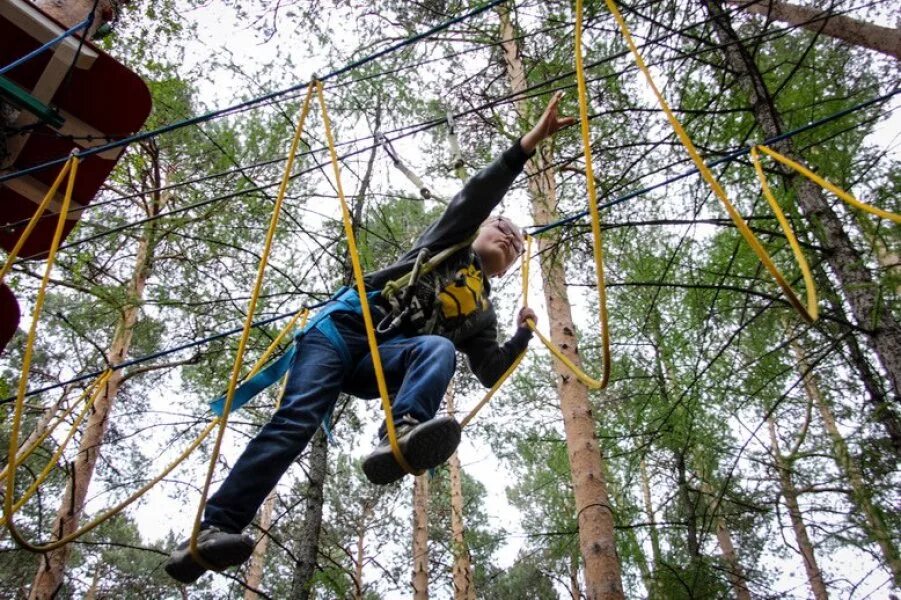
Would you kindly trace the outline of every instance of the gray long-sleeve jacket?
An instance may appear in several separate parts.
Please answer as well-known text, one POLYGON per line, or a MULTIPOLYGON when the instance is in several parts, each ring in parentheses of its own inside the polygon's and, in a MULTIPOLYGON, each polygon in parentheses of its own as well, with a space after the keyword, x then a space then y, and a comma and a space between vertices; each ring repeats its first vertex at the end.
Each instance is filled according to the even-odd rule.
MULTIPOLYGON (((467 355, 472 370, 483 385, 489 387, 495 383, 527 345, 532 333, 528 328, 519 328, 515 335, 502 345, 497 342, 497 317, 489 297, 490 285, 487 277, 482 274, 479 256, 468 246, 451 255, 430 273, 421 278, 414 291, 421 305, 434 312, 432 329, 415 333, 436 334, 450 339, 458 349, 467 355)), ((432 255, 471 238, 503 198, 529 158, 518 142, 469 180, 452 199, 442 216, 425 230, 411 249, 394 264, 364 277, 369 290, 381 290, 386 283, 410 272, 421 249, 427 248, 432 255)))

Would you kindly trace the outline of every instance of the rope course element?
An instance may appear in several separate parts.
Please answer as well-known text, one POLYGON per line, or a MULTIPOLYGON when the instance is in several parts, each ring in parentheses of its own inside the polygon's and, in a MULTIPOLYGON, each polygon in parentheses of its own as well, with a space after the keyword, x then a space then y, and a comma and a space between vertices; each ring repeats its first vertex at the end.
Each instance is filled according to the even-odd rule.
POLYGON ((309 112, 315 84, 310 83, 301 110, 290 148, 280 188, 276 197, 257 271, 252 293, 229 381, 222 414, 219 420, 219 427, 211 454, 211 458, 202 489, 190 541, 190 553, 196 562, 208 570, 217 570, 211 565, 200 555, 197 541, 207 497, 225 433, 243 362, 243 357, 250 334, 257 302, 262 288, 263 279, 283 203, 287 190, 293 165, 305 122, 309 112))
MULTIPOLYGON (((55 196, 66 175, 70 178, 59 216, 59 223, 35 304, 16 401, 10 438, 9 465, 0 475, 7 480, 1 524, 6 526, 17 543, 33 552, 47 552, 68 543, 125 509, 186 459, 215 428, 219 427, 190 542, 191 555, 200 565, 210 568, 198 552, 197 543, 200 521, 235 394, 251 329, 294 315, 253 366, 246 378, 258 373, 300 318, 304 324, 311 307, 256 322, 252 320, 262 287, 264 273, 289 181, 300 175, 291 172, 314 91, 320 105, 351 260, 386 421, 387 432, 394 457, 407 472, 413 472, 399 448, 349 210, 342 187, 338 157, 325 102, 322 81, 333 78, 500 4, 503 0, 493 0, 461 16, 309 82, 273 211, 248 310, 243 327, 172 349, 128 361, 93 374, 80 376, 67 382, 27 392, 27 382, 38 321, 53 264, 61 245, 62 226, 67 216, 79 160, 84 157, 118 147, 276 99, 300 89, 300 85, 226 108, 84 151, 65 160, 58 159, 0 177, 0 182, 63 163, 62 169, 0 271, 0 282, 10 271, 18 253, 55 196), (161 473, 130 496, 74 533, 44 545, 33 545, 24 540, 13 524, 13 515, 37 492, 97 399, 105 392, 105 387, 113 371, 238 333, 241 335, 224 402, 223 416, 214 418, 180 456, 161 473), (98 377, 54 423, 24 449, 17 449, 24 398, 92 377, 98 377), (63 441, 42 472, 18 501, 14 498, 16 464, 22 464, 84 400, 84 406, 63 441)), ((528 324, 550 351, 590 389, 602 389, 609 381, 611 361, 599 211, 700 171, 723 203, 734 222, 795 307, 809 322, 817 318, 816 292, 809 269, 792 230, 773 196, 759 161, 758 150, 827 189, 852 206, 897 223, 901 221, 900 215, 864 204, 807 169, 765 146, 890 98, 900 90, 863 103, 767 141, 764 145, 740 149, 706 166, 655 85, 613 0, 606 0, 636 60, 696 166, 694 170, 599 206, 592 168, 586 86, 581 48, 582 2, 578 0, 575 36, 577 81, 588 192, 589 211, 533 230, 527 241, 527 248, 522 268, 523 305, 528 307, 528 284, 532 236, 591 214, 604 362, 601 380, 592 379, 565 357, 529 320, 528 324), (709 171, 711 166, 733 160, 749 152, 763 190, 789 242, 802 271, 808 296, 805 308, 709 171)), ((522 362, 525 350, 462 421, 462 427, 468 424, 522 362)), ((429 127, 443 124, 444 120, 426 122, 429 127)), ((89 24, 90 18, 66 33, 89 24)), ((0 71, 6 72, 28 56, 0 71)))
MULTIPOLYGON (((789 131, 764 140, 760 145, 771 146, 778 143, 874 105, 888 101, 901 92, 901 88, 896 88, 890 92, 852 106, 789 131)), ((699 173, 701 169, 694 167, 660 182, 622 195, 600 206, 602 210, 615 206, 699 173)), ((589 215, 589 211, 585 210, 550 223, 537 225, 527 228, 530 235, 536 236, 556 228, 568 225, 589 215)), ((709 168, 729 163, 750 153, 750 146, 743 146, 707 163, 705 165, 709 168)))
MULTIPOLYGON (((766 140, 760 145, 770 146, 872 106, 889 100, 901 92, 901 87, 878 97, 865 101, 766 140)), ((243 328, 233 328, 185 344, 125 361, 109 368, 122 369, 141 364, 185 350, 206 345, 240 332, 243 328)), ((695 175, 700 171, 696 168, 692 168, 658 183, 625 194, 599 206, 599 210, 605 210, 681 180, 695 175)), ((590 211, 586 210, 548 224, 526 228, 531 236, 536 236, 556 228, 568 226, 588 215, 590 211)), ((59 383, 28 391, 24 397, 30 397, 69 385, 94 378, 102 374, 103 370, 96 370, 59 383)), ((749 153, 750 147, 744 146, 706 164, 710 168, 731 162, 749 153)), ((263 327, 290 317, 297 312, 293 310, 253 322, 254 327, 263 327)), ((324 300, 318 303, 305 305, 308 309, 313 310, 325 304, 329 300, 324 300)), ((0 400, 0 405, 13 401, 17 398, 13 396, 0 400)))
MULTIPOLYGON (((32 551, 47 551, 28 543, 16 528, 12 520, 15 489, 16 461, 18 449, 18 440, 23 414, 25 394, 31 365, 38 324, 43 307, 47 288, 57 252, 62 238, 76 178, 80 159, 75 156, 70 156, 55 183, 57 188, 63 177, 67 175, 67 185, 59 213, 57 224, 51 244, 43 276, 37 294, 25 347, 13 416, 10 426, 8 461, 6 477, 6 491, 4 499, 3 512, 7 528, 12 538, 21 546, 32 551)), ((55 194, 55 189, 48 195, 51 199, 55 194)), ((6 266, 3 271, 8 271, 6 266)))
POLYGON ((85 19, 71 27, 38 48, 17 59, 0 69, 0 76, 33 59, 54 46, 58 43, 84 29, 85 30, 89 29, 93 22, 94 18, 94 9, 89 14, 85 19))
MULTIPOLYGON (((172 123, 156 129, 140 133, 102 145, 83 150, 78 155, 83 158, 119 148, 188 126, 198 124, 276 99, 305 88, 317 80, 297 84, 279 91, 273 92, 227 107, 172 123)), ((346 64, 318 79, 320 81, 333 79, 418 42, 452 26, 491 9, 508 0, 490 0, 463 14, 448 20, 420 33, 403 39, 383 49, 346 64)), ((0 175, 0 183, 19 177, 37 172, 62 163, 68 159, 64 157, 44 162, 12 173, 0 175)))

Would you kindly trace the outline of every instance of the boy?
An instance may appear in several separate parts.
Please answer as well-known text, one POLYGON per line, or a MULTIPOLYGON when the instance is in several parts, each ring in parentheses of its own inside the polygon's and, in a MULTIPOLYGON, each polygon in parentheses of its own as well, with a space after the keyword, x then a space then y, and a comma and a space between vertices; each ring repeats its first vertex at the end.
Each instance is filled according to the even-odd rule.
MULTIPOLYGON (((525 320, 537 318, 531 309, 520 310, 516 335, 502 345, 497 344, 497 319, 490 301, 488 277, 502 276, 523 251, 523 237, 519 229, 505 217, 489 217, 541 141, 576 120, 558 117, 557 108, 562 93, 555 94, 536 125, 501 156, 469 180, 440 217, 395 264, 365 277, 367 289, 374 292, 371 308, 378 331, 379 351, 389 392, 394 398, 392 410, 399 447, 410 466, 419 471, 445 463, 460 442, 460 425, 451 417, 434 417, 455 369, 455 349, 467 354, 472 370, 484 386, 491 387, 526 347, 532 335, 525 320), (397 280, 412 273, 410 286, 397 280)), ((240 564, 251 556, 255 542, 240 532, 249 525, 265 497, 304 448, 342 391, 363 398, 378 397, 374 371, 355 289, 338 294, 316 317, 315 324, 297 339, 296 352, 279 409, 246 448, 217 492, 207 502, 197 547, 204 560, 219 569, 240 564)), ((373 484, 389 484, 406 475, 392 454, 383 423, 380 444, 363 462, 364 473, 373 484)), ((192 559, 187 541, 174 550, 165 568, 178 582, 191 583, 206 571, 192 559)))

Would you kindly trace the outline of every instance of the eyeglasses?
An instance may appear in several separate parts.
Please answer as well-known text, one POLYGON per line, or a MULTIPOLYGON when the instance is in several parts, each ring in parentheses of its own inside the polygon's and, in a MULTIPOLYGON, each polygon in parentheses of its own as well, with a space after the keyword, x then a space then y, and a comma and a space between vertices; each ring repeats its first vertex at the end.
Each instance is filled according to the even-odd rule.
POLYGON ((492 224, 502 233, 509 238, 511 238, 514 249, 517 255, 521 255, 524 251, 523 238, 519 230, 513 224, 503 217, 496 217, 492 220, 492 224))

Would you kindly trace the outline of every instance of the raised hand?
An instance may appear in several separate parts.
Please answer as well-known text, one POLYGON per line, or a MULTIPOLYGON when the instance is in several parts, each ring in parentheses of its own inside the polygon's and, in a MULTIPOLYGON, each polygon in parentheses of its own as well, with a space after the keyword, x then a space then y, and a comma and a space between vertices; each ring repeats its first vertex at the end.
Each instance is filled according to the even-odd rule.
POLYGON ((521 146, 527 152, 532 152, 541 141, 554 134, 558 131, 576 122, 578 118, 572 117, 561 117, 558 113, 558 104, 563 95, 563 91, 558 91, 552 97, 542 115, 535 125, 521 140, 521 146))

